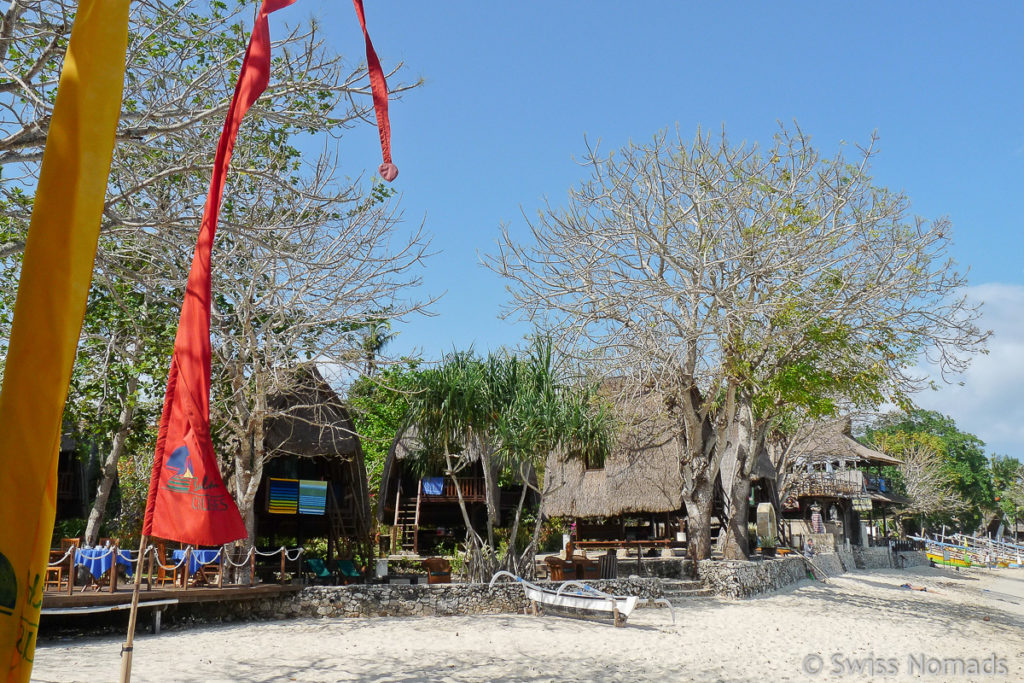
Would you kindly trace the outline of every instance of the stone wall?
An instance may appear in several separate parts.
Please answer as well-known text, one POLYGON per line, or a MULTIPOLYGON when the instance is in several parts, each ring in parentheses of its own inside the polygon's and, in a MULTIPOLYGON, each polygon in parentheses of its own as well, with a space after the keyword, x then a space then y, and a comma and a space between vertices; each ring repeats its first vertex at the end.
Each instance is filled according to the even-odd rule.
MULTIPOLYGON (((491 589, 485 584, 310 586, 298 593, 286 596, 231 603, 191 603, 169 607, 166 613, 170 623, 206 623, 241 620, 310 617, 434 616, 480 614, 520 613, 528 606, 521 587, 514 583, 501 583, 491 589)), ((789 557, 753 562, 708 560, 698 563, 698 575, 704 586, 721 597, 744 598, 777 590, 807 577, 807 568, 801 557, 789 557)), ((586 582, 601 590, 650 599, 664 597, 663 579, 688 578, 690 563, 679 559, 644 558, 640 566, 645 576, 635 577, 636 562, 619 562, 619 579, 586 582)), ((855 556, 867 566, 888 566, 888 548, 871 548, 858 550, 815 554, 813 563, 830 577, 855 569, 855 556)), ((898 553, 908 567, 928 564, 926 553, 919 551, 898 553)), ((541 585, 558 585, 540 581, 541 585)))
MULTIPOLYGON (((383 585, 309 586, 294 595, 232 603, 195 603, 178 605, 168 609, 168 617, 175 622, 200 623, 261 619, 280 619, 304 617, 323 618, 401 616, 442 616, 480 614, 521 613, 528 605, 519 584, 502 582, 491 589, 485 584, 383 585)), ((661 580, 654 578, 627 578, 623 579, 588 581, 587 584, 603 591, 652 599, 663 597, 661 580)), ((541 581, 542 585, 557 585, 541 581)))
POLYGON ((854 552, 857 569, 867 569, 892 568, 892 560, 890 551, 888 547, 855 547, 854 552))
POLYGON ((917 566, 925 566, 931 563, 925 551, 904 551, 895 553, 894 563, 897 568, 907 568, 917 566))
POLYGON ((806 577, 806 566, 801 557, 787 557, 756 562, 705 560, 698 564, 698 573, 704 585, 713 590, 715 594, 732 598, 742 598, 773 591, 796 582, 806 577))

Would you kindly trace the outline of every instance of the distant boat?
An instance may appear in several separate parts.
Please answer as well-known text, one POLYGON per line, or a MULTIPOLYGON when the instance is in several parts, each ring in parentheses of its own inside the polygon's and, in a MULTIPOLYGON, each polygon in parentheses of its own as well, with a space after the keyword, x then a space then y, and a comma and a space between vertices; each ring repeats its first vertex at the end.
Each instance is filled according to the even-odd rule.
POLYGON ((927 552, 928 559, 938 565, 967 568, 973 566, 971 561, 965 556, 957 557, 949 556, 947 557, 942 554, 927 552))

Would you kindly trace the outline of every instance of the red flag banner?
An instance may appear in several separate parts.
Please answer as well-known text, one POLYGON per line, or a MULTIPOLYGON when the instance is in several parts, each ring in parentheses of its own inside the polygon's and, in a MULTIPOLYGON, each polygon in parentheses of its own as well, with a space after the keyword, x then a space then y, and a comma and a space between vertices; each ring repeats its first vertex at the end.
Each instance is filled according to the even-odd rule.
POLYGON ((269 84, 271 47, 268 14, 293 4, 296 0, 264 0, 257 16, 215 156, 212 178, 188 281, 174 348, 152 472, 143 534, 199 545, 220 545, 248 535, 235 502, 223 483, 210 437, 209 410, 211 367, 210 320, 211 310, 211 250, 216 231, 225 181, 235 140, 243 117, 269 84))
POLYGON ((366 49, 367 64, 371 86, 372 95, 381 145, 383 162, 378 169, 381 176, 388 182, 394 181, 398 174, 398 167, 392 163, 390 135, 390 127, 388 111, 388 93, 386 81, 380 62, 373 47, 366 25, 363 0, 353 0, 355 9, 363 32, 366 49))

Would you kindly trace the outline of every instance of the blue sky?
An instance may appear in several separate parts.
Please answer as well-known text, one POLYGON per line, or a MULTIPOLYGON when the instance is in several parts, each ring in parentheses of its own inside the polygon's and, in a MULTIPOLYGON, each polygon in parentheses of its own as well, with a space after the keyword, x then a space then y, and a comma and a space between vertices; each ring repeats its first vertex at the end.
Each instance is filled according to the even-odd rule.
MULTIPOLYGON (((584 152, 584 136, 610 150, 676 125, 688 137, 701 125, 717 130, 724 124, 732 141, 768 141, 777 123, 796 121, 826 151, 843 142, 864 142, 876 128, 882 140, 873 168, 877 183, 906 191, 917 214, 931 218, 948 215, 954 224, 955 259, 971 272, 972 295, 991 300, 984 324, 996 331, 991 351, 963 378, 965 385, 922 396, 921 404, 953 416, 961 427, 980 435, 993 451, 1024 457, 1024 407, 1019 396, 1024 380, 1024 325, 1016 321, 1024 305, 1024 230, 1024 183, 1023 4, 943 2, 778 3, 586 2, 421 2, 369 0, 366 7, 369 29, 385 69, 404 61, 403 81, 422 77, 425 84, 391 105, 394 160, 402 172, 395 184, 410 227, 423 221, 438 252, 423 273, 427 293, 447 292, 435 309, 437 317, 402 324, 393 352, 419 350, 428 357, 473 344, 479 351, 517 343, 528 329, 496 318, 506 298, 502 281, 479 264, 481 254, 492 250, 501 223, 523 231, 522 212, 535 213, 546 197, 557 206, 584 172, 572 159, 584 152)), ((301 1, 273 18, 274 22, 316 14, 337 51, 357 60, 362 58, 362 38, 350 2, 301 1)), ((375 132, 367 126, 351 130, 341 144, 343 168, 352 175, 372 171, 380 161, 375 132)))

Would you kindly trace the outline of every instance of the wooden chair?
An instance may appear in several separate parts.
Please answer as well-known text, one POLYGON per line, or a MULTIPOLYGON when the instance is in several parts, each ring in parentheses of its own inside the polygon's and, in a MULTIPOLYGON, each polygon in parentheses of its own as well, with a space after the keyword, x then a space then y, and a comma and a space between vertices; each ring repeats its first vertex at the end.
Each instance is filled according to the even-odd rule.
POLYGON ((201 565, 199 569, 191 578, 193 585, 204 583, 211 588, 217 586, 222 567, 221 562, 223 558, 223 552, 221 557, 215 562, 207 564, 201 565))
MULTIPOLYGON (((44 581, 44 590, 48 590, 52 588, 59 591, 64 581, 64 564, 63 563, 51 566, 47 566, 44 581)), ((51 549, 49 555, 49 563, 59 562, 64 556, 66 552, 58 549, 51 549)))
POLYGON ((156 578, 154 582, 159 588, 169 582, 174 584, 176 578, 174 569, 165 569, 166 566, 170 566, 167 560, 166 545, 165 541, 159 540, 155 542, 155 547, 157 566, 156 578))
POLYGON ((427 570, 428 576, 428 584, 451 583, 451 566, 450 561, 444 558, 432 558, 423 559, 422 563, 427 570))
POLYGON ((81 547, 81 538, 61 538, 60 549, 62 554, 66 553, 71 547, 77 549, 81 547))

